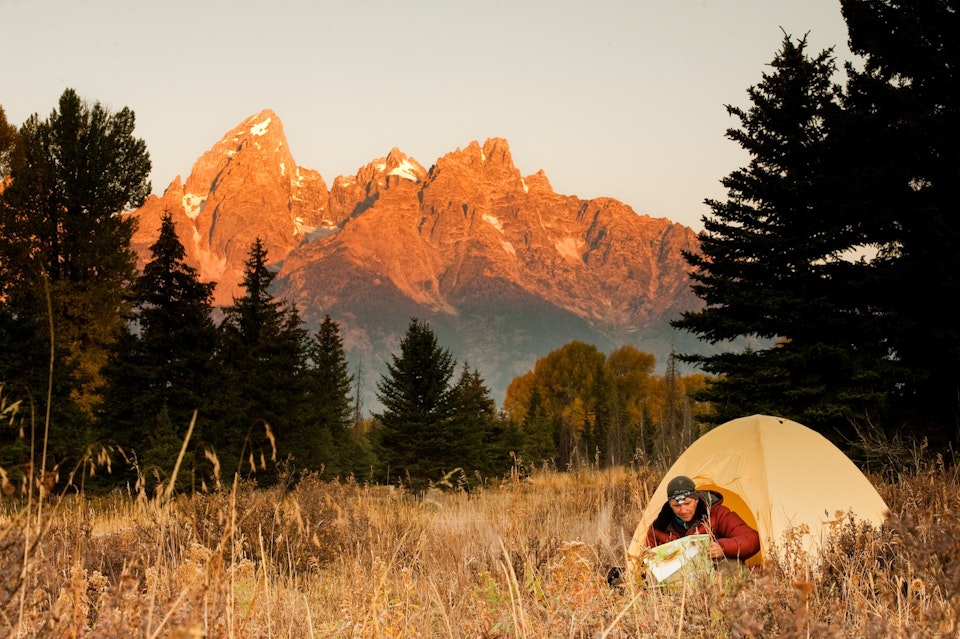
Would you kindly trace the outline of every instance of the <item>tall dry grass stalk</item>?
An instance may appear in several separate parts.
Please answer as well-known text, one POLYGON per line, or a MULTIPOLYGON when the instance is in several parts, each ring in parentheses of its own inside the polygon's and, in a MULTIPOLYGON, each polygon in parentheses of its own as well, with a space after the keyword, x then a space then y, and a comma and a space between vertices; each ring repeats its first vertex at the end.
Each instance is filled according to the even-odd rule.
POLYGON ((249 479, 212 494, 172 495, 170 499, 118 494, 95 498, 77 494, 54 497, 32 542, 24 534, 26 502, 7 499, 0 540, 0 637, 227 637, 372 637, 541 638, 572 637, 957 637, 960 630, 960 524, 956 507, 957 471, 939 467, 916 472, 878 486, 894 512, 884 530, 865 528, 854 520, 839 520, 822 560, 812 571, 810 558, 793 556, 789 547, 759 573, 668 591, 644 588, 631 580, 612 586, 605 580, 609 566, 623 564, 624 550, 659 475, 648 469, 556 473, 545 471, 471 493, 430 491, 419 500, 395 488, 322 480, 319 476, 282 477, 278 486, 261 490, 249 479))

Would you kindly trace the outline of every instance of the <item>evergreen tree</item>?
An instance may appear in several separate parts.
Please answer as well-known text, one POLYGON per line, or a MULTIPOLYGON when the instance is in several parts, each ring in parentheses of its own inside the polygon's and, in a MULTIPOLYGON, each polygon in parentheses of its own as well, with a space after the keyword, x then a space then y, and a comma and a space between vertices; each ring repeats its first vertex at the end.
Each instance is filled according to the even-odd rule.
POLYGON ((520 452, 530 469, 534 466, 557 461, 558 454, 559 432, 559 423, 551 415, 547 409, 542 396, 537 386, 533 386, 531 391, 522 422, 521 429, 523 437, 523 444, 520 452))
POLYGON ((844 129, 847 136, 847 160, 840 175, 850 185, 844 213, 851 226, 859 220, 871 220, 866 241, 880 249, 867 293, 874 308, 881 309, 883 342, 893 374, 885 376, 895 408, 887 415, 888 427, 898 429, 903 422, 912 424, 916 437, 926 437, 937 447, 960 444, 960 326, 951 302, 960 296, 960 217, 955 213, 960 196, 960 80, 956 62, 960 57, 960 10, 954 0, 841 0, 843 14, 848 26, 850 50, 865 57, 860 68, 849 64, 844 129))
POLYGON ((216 340, 216 327, 212 318, 212 297, 216 284, 200 282, 198 271, 185 263, 185 250, 177 235, 171 214, 163 215, 158 239, 150 248, 152 257, 135 283, 136 317, 143 350, 152 369, 152 387, 160 404, 168 405, 174 423, 184 422, 202 403, 202 398, 210 384, 211 360, 216 340))
POLYGON ((410 485, 414 490, 424 490, 430 481, 436 481, 457 467, 461 432, 451 426, 456 409, 456 393, 450 384, 456 365, 449 350, 441 347, 429 325, 413 318, 400 344, 400 355, 394 354, 377 386, 377 396, 383 406, 382 412, 374 416, 380 422, 376 435, 377 450, 384 478, 391 482, 399 481, 410 485))
MULTIPOLYGON (((100 420, 103 435, 125 448, 138 452, 142 462, 147 455, 158 465, 160 473, 171 470, 180 446, 172 447, 165 441, 160 443, 164 454, 149 453, 155 433, 168 429, 170 438, 182 441, 195 411, 200 410, 201 424, 206 416, 205 403, 213 382, 212 360, 216 344, 216 327, 213 321, 211 302, 215 284, 200 282, 198 272, 184 262, 185 250, 177 235, 171 214, 163 215, 158 240, 150 247, 151 258, 133 287, 133 329, 118 346, 106 374, 108 384, 100 420), (172 448, 174 458, 165 457, 172 448)), ((194 437, 202 437, 202 428, 195 427, 194 437)))
POLYGON ((16 127, 8 123, 4 109, 0 105, 0 185, 9 176, 14 160, 16 154, 19 148, 19 138, 16 127))
POLYGON ((136 273, 136 261, 130 245, 134 221, 120 213, 140 205, 149 192, 150 160, 143 141, 133 136, 135 116, 127 107, 113 114, 99 104, 85 104, 72 89, 65 90, 58 106, 44 122, 33 114, 19 130, 20 147, 10 158, 12 180, 0 196, 0 315, 11 351, 1 362, 0 378, 28 387, 35 398, 47 398, 48 382, 52 392, 50 452, 58 456, 80 453, 89 437, 90 416, 99 400, 102 368, 111 348, 123 330, 128 304, 126 295, 136 273))
POLYGON ((509 472, 513 462, 509 455, 511 450, 517 450, 521 445, 520 432, 511 426, 507 420, 497 415, 496 404, 479 372, 465 364, 454 388, 456 409, 451 428, 451 437, 459 441, 459 450, 462 457, 457 464, 468 476, 468 483, 473 484, 481 477, 500 477, 509 472))
POLYGON ((744 337, 768 343, 770 347, 706 356, 686 354, 681 359, 698 364, 717 378, 699 398, 714 402, 717 422, 756 412, 787 416, 825 432, 846 427, 851 418, 865 416, 883 403, 883 390, 876 382, 883 352, 872 325, 864 324, 857 289, 868 275, 865 264, 852 262, 847 255, 862 242, 862 228, 849 226, 837 210, 845 186, 837 178, 839 156, 832 132, 839 121, 842 92, 832 81, 836 68, 831 49, 809 58, 805 38, 796 43, 787 35, 769 73, 748 93, 752 106, 747 110, 728 106, 728 112, 739 119, 741 126, 726 133, 750 154, 749 166, 733 172, 722 181, 729 194, 725 201, 707 200, 713 214, 705 216, 700 253, 684 255, 693 268, 694 290, 707 304, 701 311, 688 312, 672 324, 715 344, 744 337))
POLYGON ((266 481, 272 481, 276 468, 269 463, 274 453, 280 461, 290 456, 297 460, 304 452, 298 448, 297 435, 307 417, 305 410, 308 383, 307 364, 308 337, 296 308, 274 298, 269 289, 275 276, 267 267, 267 254, 259 237, 251 247, 242 282, 246 294, 224 310, 224 318, 221 324, 218 357, 222 379, 215 418, 219 428, 208 432, 208 440, 215 449, 225 475, 230 476, 240 468, 240 462, 254 461, 243 470, 261 470, 266 463, 270 471, 260 474, 266 481))
POLYGON ((300 466, 313 470, 323 470, 330 476, 362 471, 370 461, 353 434, 354 410, 350 397, 353 390, 353 378, 350 374, 338 325, 327 314, 310 344, 309 355, 310 362, 307 412, 309 416, 295 436, 301 453, 300 466))

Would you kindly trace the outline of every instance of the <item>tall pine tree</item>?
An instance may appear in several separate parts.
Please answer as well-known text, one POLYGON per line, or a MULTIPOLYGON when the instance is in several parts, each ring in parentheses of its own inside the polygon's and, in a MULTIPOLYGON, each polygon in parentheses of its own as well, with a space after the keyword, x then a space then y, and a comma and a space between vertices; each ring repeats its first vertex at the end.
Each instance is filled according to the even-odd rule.
POLYGON ((841 175, 852 186, 844 213, 852 225, 858 220, 870 220, 869 242, 880 250, 868 292, 871 304, 882 312, 882 334, 893 373, 888 382, 895 409, 886 416, 887 427, 900 431, 903 423, 911 424, 917 437, 926 437, 936 448, 960 445, 960 326, 951 301, 960 297, 960 217, 956 214, 960 193, 960 76, 956 67, 960 56, 960 8, 954 0, 840 0, 843 14, 848 26, 850 50, 864 57, 861 67, 848 65, 847 99, 845 103, 848 160, 841 175))
POLYGON ((275 453, 279 461, 291 456, 295 459, 302 455, 296 436, 306 418, 305 407, 308 382, 307 367, 308 333, 303 327, 296 308, 275 297, 268 291, 276 275, 267 268, 267 253, 259 237, 252 246, 245 267, 242 285, 246 294, 224 310, 224 318, 220 326, 218 361, 222 378, 217 396, 218 408, 214 418, 218 420, 218 429, 208 432, 208 440, 215 448, 224 473, 230 476, 241 467, 241 462, 254 461, 242 469, 261 472, 267 465, 266 482, 275 478, 276 467, 270 460, 275 453))
POLYGON ((299 452, 298 465, 306 469, 317 471, 323 469, 326 477, 361 472, 371 462, 353 433, 354 409, 350 398, 353 391, 353 378, 350 374, 338 325, 326 314, 309 345, 309 361, 306 418, 294 436, 299 452))
MULTIPOLYGON (((16 315, 8 303, 0 303, 0 380, 5 380, 12 369, 17 358, 14 354, 14 348, 18 341, 15 337, 16 329, 16 315)), ((13 166, 15 156, 20 146, 19 137, 16 127, 8 123, 5 112, 0 105, 0 192, 5 188, 13 166)), ((0 282, 0 290, 5 290, 4 286, 0 282)), ((5 206, 0 198, 0 207, 5 206)), ((0 273, 4 267, 0 263, 0 273)), ((4 215, 1 208, 0 215, 4 215)))
POLYGON ((135 116, 127 107, 113 114, 98 103, 87 104, 70 88, 61 95, 58 108, 45 121, 33 114, 19 130, 20 149, 11 157, 11 182, 0 196, 0 302, 11 351, 2 362, 1 378, 30 389, 42 405, 50 386, 52 397, 49 451, 60 457, 79 454, 89 437, 90 417, 99 400, 102 367, 112 346, 122 333, 129 304, 126 294, 136 275, 136 261, 130 245, 134 221, 120 213, 140 205, 151 189, 148 180, 151 165, 144 141, 133 136, 135 116))
POLYGON ((555 462, 558 457, 559 433, 560 428, 559 419, 548 409, 538 386, 533 384, 521 424, 522 440, 522 446, 518 452, 531 470, 535 466, 555 462))
MULTIPOLYGON (((136 453, 142 470, 150 476, 163 475, 171 470, 194 412, 198 410, 198 424, 205 422, 207 397, 213 385, 213 359, 216 343, 216 327, 212 318, 212 297, 215 284, 201 282, 196 270, 185 263, 184 247, 178 238, 171 214, 163 215, 158 240, 150 247, 151 257, 133 288, 134 314, 130 332, 117 349, 106 372, 108 384, 100 419, 103 436, 136 453)), ((195 427, 195 437, 202 437, 202 427, 195 427)))
POLYGON ((708 200, 712 213, 703 218, 705 229, 700 238, 701 252, 684 254, 693 268, 694 290, 706 304, 702 310, 685 313, 675 326, 696 333, 711 344, 746 337, 759 346, 707 356, 686 353, 681 359, 699 364, 716 378, 699 397, 714 404, 718 422, 753 413, 775 414, 792 418, 828 433, 848 426, 848 420, 873 412, 884 400, 875 378, 883 350, 879 340, 870 340, 860 314, 856 284, 864 279, 865 266, 850 259, 848 253, 862 242, 862 228, 849 226, 837 209, 845 187, 837 177, 839 157, 831 131, 839 120, 842 92, 832 81, 836 68, 832 50, 808 57, 805 38, 797 42, 787 35, 762 82, 749 90, 750 109, 727 108, 741 123, 726 134, 751 154, 749 164, 723 179, 728 195, 726 201, 708 200))
POLYGON ((19 138, 16 127, 8 123, 4 109, 0 105, 0 184, 2 184, 9 175, 13 164, 15 155, 19 148, 19 138))
POLYGON ((460 457, 456 465, 463 470, 463 480, 468 487, 476 484, 483 478, 499 477, 508 474, 513 464, 510 452, 519 450, 522 445, 522 437, 519 429, 497 413, 496 404, 479 372, 465 364, 454 387, 457 408, 453 420, 452 433, 461 440, 455 450, 460 457))
POLYGON ((401 482, 416 490, 424 490, 429 482, 438 480, 458 466, 455 452, 460 443, 456 438, 461 434, 451 429, 456 397, 451 382, 456 364, 449 350, 441 347, 435 335, 426 322, 412 319, 400 344, 400 355, 394 354, 377 386, 377 396, 383 405, 383 411, 375 416, 380 424, 375 436, 383 478, 392 483, 401 482))

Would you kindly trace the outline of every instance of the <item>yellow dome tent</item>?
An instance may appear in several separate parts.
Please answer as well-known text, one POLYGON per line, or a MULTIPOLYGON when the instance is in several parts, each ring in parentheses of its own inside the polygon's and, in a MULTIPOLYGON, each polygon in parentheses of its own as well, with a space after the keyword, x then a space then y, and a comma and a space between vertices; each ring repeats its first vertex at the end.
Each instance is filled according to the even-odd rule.
POLYGON ((723 502, 759 532, 762 551, 748 561, 747 565, 757 565, 776 547, 784 543, 783 534, 792 529, 794 534, 806 529, 801 541, 803 550, 814 553, 827 536, 827 524, 850 511, 860 520, 879 526, 888 512, 888 507, 873 486, 848 457, 821 435, 797 422, 767 415, 755 415, 729 421, 707 432, 682 453, 663 478, 643 512, 627 553, 628 569, 637 569, 646 547, 646 532, 666 501, 666 485, 676 475, 688 475, 700 490, 715 490, 724 496, 723 502))

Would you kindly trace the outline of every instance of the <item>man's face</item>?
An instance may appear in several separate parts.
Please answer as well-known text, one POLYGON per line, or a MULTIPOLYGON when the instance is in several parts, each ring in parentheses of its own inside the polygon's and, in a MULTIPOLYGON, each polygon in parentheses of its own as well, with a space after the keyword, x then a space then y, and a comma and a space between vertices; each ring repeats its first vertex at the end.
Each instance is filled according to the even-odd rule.
POLYGON ((697 500, 691 496, 687 496, 681 500, 670 499, 669 502, 671 508, 676 516, 686 523, 689 523, 693 518, 696 511, 697 500))

